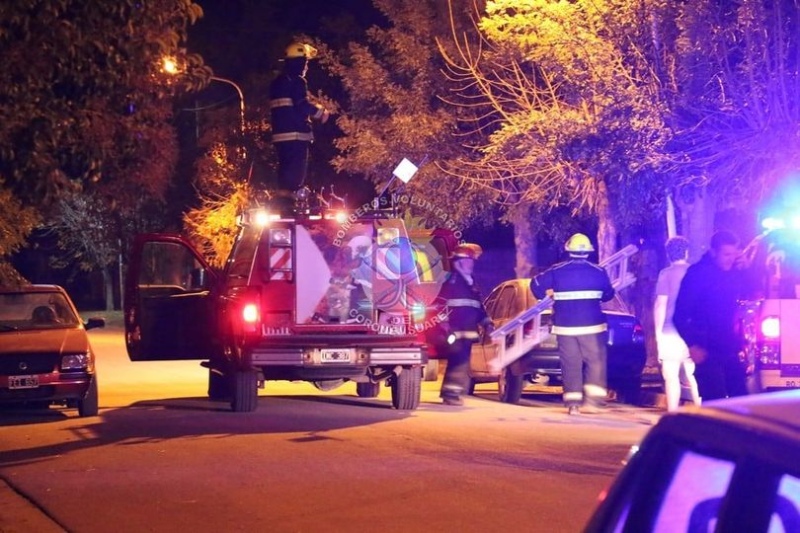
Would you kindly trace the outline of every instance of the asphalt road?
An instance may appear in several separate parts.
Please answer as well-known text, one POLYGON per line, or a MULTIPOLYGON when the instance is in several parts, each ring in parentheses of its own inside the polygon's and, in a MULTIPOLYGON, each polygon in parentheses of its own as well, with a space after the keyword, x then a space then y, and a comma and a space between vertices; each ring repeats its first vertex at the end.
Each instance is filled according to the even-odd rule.
POLYGON ((412 413, 391 410, 388 390, 376 399, 358 399, 353 383, 324 394, 306 383, 268 382, 255 413, 229 413, 227 405, 206 399, 206 371, 196 362, 128 363, 119 330, 89 332, 99 357, 101 415, 83 420, 70 410, 35 411, 16 409, 0 411, 0 532, 255 531, 295 532, 358 531, 579 531, 589 517, 600 493, 615 476, 630 445, 636 443, 660 416, 662 410, 613 405, 606 414, 567 417, 556 396, 532 392, 517 406, 499 403, 491 386, 484 386, 459 409, 440 405, 437 382, 425 382, 421 407, 412 413))

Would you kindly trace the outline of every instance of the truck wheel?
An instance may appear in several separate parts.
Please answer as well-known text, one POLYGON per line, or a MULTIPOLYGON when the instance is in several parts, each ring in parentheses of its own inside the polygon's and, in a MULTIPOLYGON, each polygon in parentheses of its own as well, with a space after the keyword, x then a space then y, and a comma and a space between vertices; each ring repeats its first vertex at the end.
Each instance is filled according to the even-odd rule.
POLYGON ((399 375, 394 376, 391 380, 391 384, 392 404, 395 409, 402 410, 414 410, 419 406, 421 393, 421 385, 422 377, 421 372, 417 369, 408 367, 404 367, 399 375))
POLYGON ((509 368, 505 368, 501 373, 498 380, 498 391, 500 402, 514 404, 518 403, 521 397, 523 388, 523 376, 519 375, 514 375, 509 368))
POLYGON ((257 376, 254 371, 248 370, 246 371, 235 371, 232 376, 232 392, 231 407, 234 412, 251 412, 256 410, 258 397, 257 376))
POLYGON ((221 374, 209 368, 208 391, 208 397, 212 400, 222 400, 230 398, 230 389, 229 382, 226 375, 221 374))
POLYGON ((376 383, 367 382, 365 383, 356 383, 357 393, 358 396, 364 398, 374 398, 378 396, 380 391, 381 383, 376 383))
POLYGON ((94 376, 91 381, 90 385, 84 397, 78 400, 77 404, 79 417, 84 417, 97 416, 99 409, 99 400, 97 380, 96 376, 94 376))
POLYGON ((434 359, 428 361, 426 365, 423 369, 423 380, 427 382, 434 382, 438 380, 439 374, 439 361, 434 359))

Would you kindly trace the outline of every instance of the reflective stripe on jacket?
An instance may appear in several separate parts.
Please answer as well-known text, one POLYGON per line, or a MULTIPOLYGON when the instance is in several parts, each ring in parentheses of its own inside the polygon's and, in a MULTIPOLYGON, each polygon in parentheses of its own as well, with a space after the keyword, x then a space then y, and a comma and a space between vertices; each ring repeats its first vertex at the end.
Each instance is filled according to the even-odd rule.
POLYGON ((441 288, 437 300, 442 305, 446 305, 448 314, 447 320, 451 331, 460 332, 475 332, 477 339, 478 324, 486 325, 490 321, 481 302, 480 294, 475 285, 470 285, 460 273, 451 271, 441 288))
POLYGON ((270 98, 269 103, 271 114, 272 142, 301 141, 312 142, 313 138, 310 121, 311 118, 320 119, 324 113, 324 108, 308 101, 306 80, 302 76, 282 73, 270 84, 270 98))
POLYGON ((603 268, 582 258, 571 258, 570 260, 554 265, 531 281, 531 290, 536 298, 541 299, 547 295, 548 290, 552 290, 553 298, 553 333, 557 335, 575 336, 601 333, 607 330, 606 318, 599 303, 611 300, 615 293, 607 273, 603 268))

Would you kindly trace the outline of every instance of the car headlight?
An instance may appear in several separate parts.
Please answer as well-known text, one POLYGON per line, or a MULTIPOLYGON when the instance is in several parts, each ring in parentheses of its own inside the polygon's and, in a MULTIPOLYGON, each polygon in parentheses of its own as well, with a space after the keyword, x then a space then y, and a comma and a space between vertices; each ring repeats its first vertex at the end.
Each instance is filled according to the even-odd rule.
POLYGON ((74 354, 62 356, 61 365, 61 370, 88 370, 92 365, 92 361, 91 356, 87 353, 82 354, 74 354))

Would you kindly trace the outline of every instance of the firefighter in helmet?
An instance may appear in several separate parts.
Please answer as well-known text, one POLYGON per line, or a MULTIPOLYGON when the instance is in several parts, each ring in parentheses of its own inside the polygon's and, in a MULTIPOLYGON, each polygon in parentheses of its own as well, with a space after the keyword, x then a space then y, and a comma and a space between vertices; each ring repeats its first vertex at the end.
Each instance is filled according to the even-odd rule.
POLYGON ((325 123, 331 114, 323 106, 309 102, 307 84, 305 77, 308 66, 308 61, 317 56, 317 49, 307 44, 294 42, 287 47, 283 63, 283 70, 271 84, 269 91, 271 117, 272 139, 278 158, 278 185, 281 190, 293 192, 301 188, 305 181, 307 171, 309 147, 313 140, 311 125, 311 118, 325 123))
POLYGON ((454 249, 450 257, 451 271, 441 287, 437 300, 446 310, 448 317, 445 329, 447 334, 447 364, 440 395, 445 405, 463 405, 461 397, 468 387, 469 381, 469 363, 472 344, 479 339, 481 333, 488 334, 492 328, 492 323, 483 306, 482 299, 473 277, 474 264, 483 251, 477 244, 461 244, 454 249))
POLYGON ((604 404, 607 393, 606 363, 607 359, 607 322, 599 303, 613 299, 615 293, 607 273, 602 267, 589 261, 587 256, 595 250, 588 237, 577 232, 566 241, 565 249, 569 256, 568 260, 557 264, 535 277, 531 284, 531 290, 538 300, 551 295, 553 299, 553 322, 552 333, 557 336, 559 357, 561 362, 564 393, 563 398, 570 414, 580 414, 582 408, 584 412, 597 412, 604 404))

